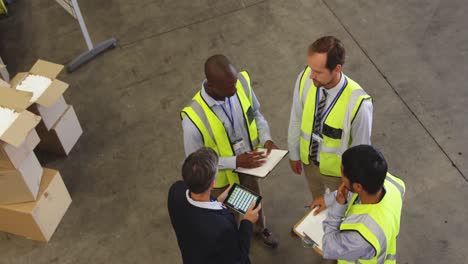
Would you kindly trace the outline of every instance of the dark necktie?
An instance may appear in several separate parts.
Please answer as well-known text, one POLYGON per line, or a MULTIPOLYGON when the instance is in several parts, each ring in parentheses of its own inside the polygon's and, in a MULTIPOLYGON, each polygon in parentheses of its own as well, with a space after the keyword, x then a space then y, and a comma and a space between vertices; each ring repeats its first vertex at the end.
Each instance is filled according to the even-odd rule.
MULTIPOLYGON (((314 125, 313 130, 312 132, 316 134, 316 135, 320 135, 321 129, 321 118, 325 109, 326 102, 327 96, 327 92, 323 89, 323 94, 320 98, 320 99, 317 111, 314 125)), ((315 161, 317 161, 319 142, 317 141, 312 138, 311 148, 310 155, 310 160, 315 161)))

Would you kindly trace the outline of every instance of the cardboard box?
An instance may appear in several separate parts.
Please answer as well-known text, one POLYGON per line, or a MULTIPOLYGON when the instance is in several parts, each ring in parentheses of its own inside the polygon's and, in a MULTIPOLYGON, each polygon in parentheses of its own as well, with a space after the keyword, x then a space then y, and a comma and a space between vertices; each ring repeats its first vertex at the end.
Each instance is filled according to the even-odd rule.
POLYGON ((43 170, 34 152, 31 151, 16 171, 16 169, 0 169, 0 204, 4 204, 19 203, 33 201, 37 198, 42 175, 43 175, 43 170))
POLYGON ((46 151, 54 153, 61 155, 68 155, 73 147, 76 143, 83 132, 78 119, 74 110, 71 104, 50 131, 45 131, 38 128, 38 133, 41 140, 37 148, 46 151))
POLYGON ((34 104, 29 107, 28 110, 40 116, 41 116, 42 120, 38 126, 43 126, 47 131, 51 129, 54 125, 64 113, 67 110, 68 106, 63 96, 60 96, 56 102, 50 107, 45 107, 41 105, 37 104, 34 104))
POLYGON ((2 231, 18 235, 23 236, 29 239, 43 241, 49 241, 71 203, 71 198, 61 177, 58 171, 50 169, 44 168, 40 189, 37 201, 33 202, 7 205, 0 205, 0 231, 2 231))
MULTIPOLYGON (((7 82, 1 78, 0 79, 0 87, 12 88, 11 87, 11 85, 7 82)), ((1 68, 1 64, 0 66, 1 68)))
POLYGON ((4 64, 1 57, 0 58, 0 74, 3 80, 5 80, 7 83, 10 79, 10 76, 8 71, 6 65, 4 65, 4 64))
POLYGON ((42 76, 50 78, 52 82, 49 86, 44 92, 37 100, 35 103, 45 107, 52 107, 55 103, 62 95, 68 87, 68 84, 57 79, 56 78, 61 71, 64 67, 64 65, 57 64, 39 59, 28 72, 21 72, 16 75, 10 82, 11 86, 15 89, 29 74, 33 74, 42 76))
POLYGON ((35 129, 32 129, 29 133, 25 140, 20 147, 17 148, 9 144, 0 141, 0 169, 19 169, 23 162, 27 157, 34 149, 38 144, 40 140, 38 135, 35 129))
POLYGON ((40 122, 41 118, 28 111, 24 110, 29 106, 29 99, 31 98, 32 94, 28 92, 24 92, 11 89, 3 87, 0 87, 0 106, 7 108, 13 109, 20 114, 15 121, 11 125, 4 133, 0 135, 0 140, 19 148, 31 130, 40 122))

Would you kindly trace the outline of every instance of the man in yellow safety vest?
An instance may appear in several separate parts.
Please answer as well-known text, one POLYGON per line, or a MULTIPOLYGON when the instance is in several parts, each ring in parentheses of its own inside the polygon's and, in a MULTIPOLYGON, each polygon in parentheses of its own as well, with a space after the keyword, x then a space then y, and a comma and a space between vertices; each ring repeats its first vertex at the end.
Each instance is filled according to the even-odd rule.
POLYGON ((322 196, 327 188, 333 191, 337 189, 341 182, 340 174, 341 156, 343 152, 351 146, 362 144, 371 144, 372 115, 373 109, 371 98, 358 84, 342 73, 342 69, 345 59, 345 50, 341 41, 331 35, 317 39, 308 49, 308 64, 298 76, 294 91, 288 135, 288 141, 290 160, 290 165, 294 173, 299 174, 304 170, 310 191, 313 197, 322 196))
MULTIPOLYGON (((270 151, 277 148, 272 140, 268 123, 260 112, 260 105, 250 83, 250 76, 246 71, 238 72, 227 57, 221 55, 213 55, 205 62, 205 71, 206 79, 203 83, 201 89, 193 98, 190 105, 184 108, 181 112, 185 152, 187 156, 202 147, 212 148, 219 156, 219 169, 212 195, 216 197, 234 183, 239 183, 254 192, 261 193, 258 177, 235 173, 236 167, 253 168, 261 166, 264 162, 265 155, 261 152, 255 151, 259 147, 263 147, 270 151)), ((265 244, 275 249, 278 245, 278 239, 266 226, 262 208, 255 232, 261 235, 265 244)))
POLYGON ((317 207, 316 214, 328 207, 327 216, 323 223, 324 233, 322 242, 323 258, 328 259, 334 259, 341 263, 385 264, 396 263, 396 242, 400 227, 400 219, 405 190, 405 185, 403 181, 387 172, 387 164, 381 153, 373 147, 368 145, 359 145, 349 148, 342 156, 342 183, 337 191, 314 199, 311 205, 312 209, 317 207))

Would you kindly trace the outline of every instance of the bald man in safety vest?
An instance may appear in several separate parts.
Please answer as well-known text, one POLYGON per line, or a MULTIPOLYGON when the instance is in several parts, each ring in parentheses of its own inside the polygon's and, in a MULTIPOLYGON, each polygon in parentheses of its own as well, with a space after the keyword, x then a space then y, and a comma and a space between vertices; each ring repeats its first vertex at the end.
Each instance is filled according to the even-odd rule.
MULTIPOLYGON (((185 152, 187 156, 201 147, 207 147, 213 149, 219 156, 219 169, 212 195, 217 197, 234 183, 239 183, 256 193, 261 194, 259 178, 244 174, 239 174, 234 171, 237 167, 248 168, 255 168, 264 164, 265 154, 255 151, 259 147, 265 147, 269 152, 277 147, 272 140, 268 123, 260 112, 260 104, 251 86, 249 74, 245 71, 238 72, 228 58, 223 55, 213 55, 205 63, 205 74, 206 78, 203 82, 200 90, 193 98, 190 105, 184 108, 181 112, 185 152)), ((278 245, 278 239, 266 226, 266 220, 262 209, 254 231, 260 235, 266 245, 275 249, 278 245)))

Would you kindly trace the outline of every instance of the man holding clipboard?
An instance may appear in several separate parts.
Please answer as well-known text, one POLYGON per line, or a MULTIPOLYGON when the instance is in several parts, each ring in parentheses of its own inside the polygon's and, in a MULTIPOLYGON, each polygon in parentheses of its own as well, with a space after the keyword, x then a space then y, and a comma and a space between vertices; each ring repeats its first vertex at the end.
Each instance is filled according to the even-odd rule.
MULTIPOLYGON (((260 112, 260 105, 250 83, 250 76, 246 71, 238 72, 229 60, 223 55, 214 55, 205 62, 205 71, 206 79, 202 84, 201 90, 193 97, 190 105, 184 108, 181 112, 185 152, 187 156, 201 147, 207 147, 213 149, 219 156, 219 173, 212 194, 215 198, 226 190, 230 184, 239 183, 254 192, 261 195, 261 191, 258 178, 253 176, 234 172, 236 168, 253 168, 260 167, 265 162, 266 154, 255 150, 260 147, 266 148, 268 153, 273 149, 277 149, 271 138, 268 123, 260 112)), ((277 248, 278 240, 266 226, 263 210, 261 210, 259 220, 256 225, 256 232, 261 234, 264 243, 273 248, 277 248)))
POLYGON ((400 219, 405 190, 405 185, 403 181, 387 172, 387 164, 381 153, 373 147, 368 145, 359 145, 346 150, 342 157, 342 182, 337 191, 315 198, 310 207, 315 210, 314 216, 327 208, 328 213, 323 223, 323 236, 320 240, 324 259, 336 259, 339 264, 358 263, 396 263, 396 242, 400 227, 400 219))

